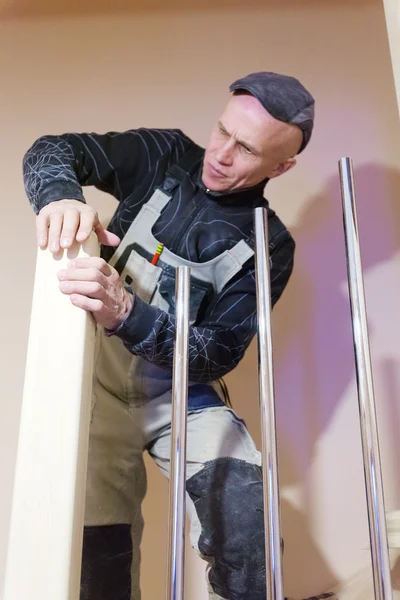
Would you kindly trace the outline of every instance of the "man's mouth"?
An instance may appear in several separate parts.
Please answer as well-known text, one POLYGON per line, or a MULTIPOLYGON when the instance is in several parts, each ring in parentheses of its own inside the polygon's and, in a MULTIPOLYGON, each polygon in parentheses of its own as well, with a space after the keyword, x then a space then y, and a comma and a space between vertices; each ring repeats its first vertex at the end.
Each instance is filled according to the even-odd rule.
POLYGON ((209 168, 213 176, 221 178, 226 177, 226 175, 217 168, 212 165, 209 162, 208 164, 209 168))

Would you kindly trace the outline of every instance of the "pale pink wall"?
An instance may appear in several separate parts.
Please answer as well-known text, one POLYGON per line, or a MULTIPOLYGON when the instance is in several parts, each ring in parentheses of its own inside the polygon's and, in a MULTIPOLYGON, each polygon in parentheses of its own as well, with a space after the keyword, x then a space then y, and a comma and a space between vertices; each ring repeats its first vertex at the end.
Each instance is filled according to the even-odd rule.
MULTIPOLYGON (((1 86, 1 167, 3 220, 0 241, 3 260, 1 307, 3 318, 1 342, 3 415, 0 422, 2 489, 0 520, 0 581, 4 562, 35 257, 34 220, 23 191, 20 162, 25 149, 41 134, 73 130, 118 130, 139 126, 180 127, 200 143, 206 143, 210 127, 226 97, 227 86, 234 78, 251 70, 268 69, 297 74, 318 98, 315 139, 296 169, 269 187, 267 197, 292 229, 298 245, 295 274, 274 315, 276 386, 282 493, 282 515, 286 543, 285 564, 287 592, 296 596, 317 593, 354 571, 368 559, 368 543, 346 278, 337 161, 343 154, 353 156, 378 409, 388 509, 400 507, 399 447, 395 445, 400 416, 400 326, 397 314, 400 298, 399 271, 400 221, 399 124, 382 7, 306 6, 302 8, 244 11, 168 12, 104 18, 6 23, 0 36, 1 86)), ((162 597, 165 575, 166 483, 150 464, 149 494, 144 507, 147 526, 143 548, 143 597, 162 597)), ((255 344, 239 367, 228 379, 234 404, 258 440, 258 422, 255 344)), ((201 564, 188 552, 188 599, 205 599, 201 564)), ((87 196, 107 216, 114 204, 91 190, 87 196)))

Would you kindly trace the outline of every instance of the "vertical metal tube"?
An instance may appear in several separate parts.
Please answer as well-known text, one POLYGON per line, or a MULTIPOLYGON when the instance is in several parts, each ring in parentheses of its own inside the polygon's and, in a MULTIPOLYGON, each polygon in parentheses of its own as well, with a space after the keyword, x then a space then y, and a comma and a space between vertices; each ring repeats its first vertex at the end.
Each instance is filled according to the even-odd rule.
POLYGON ((186 506, 186 448, 187 426, 188 384, 188 345, 189 321, 190 269, 186 266, 179 266, 176 271, 176 326, 173 370, 172 413, 171 458, 169 509, 168 587, 167 594, 167 600, 184 600, 184 553, 186 506))
POLYGON ((363 279, 356 210, 353 172, 351 158, 345 157, 340 159, 339 166, 342 200, 349 289, 355 356, 362 445, 370 537, 375 596, 376 600, 392 600, 392 594, 386 523, 380 456, 369 342, 363 279))
POLYGON ((261 419, 264 502, 265 545, 266 559, 266 597, 270 600, 283 600, 283 585, 281 543, 280 512, 278 471, 276 435, 272 347, 271 306, 271 293, 269 259, 268 224, 267 209, 260 207, 254 210, 256 250, 255 254, 256 262, 256 287, 257 295, 259 395, 261 419))

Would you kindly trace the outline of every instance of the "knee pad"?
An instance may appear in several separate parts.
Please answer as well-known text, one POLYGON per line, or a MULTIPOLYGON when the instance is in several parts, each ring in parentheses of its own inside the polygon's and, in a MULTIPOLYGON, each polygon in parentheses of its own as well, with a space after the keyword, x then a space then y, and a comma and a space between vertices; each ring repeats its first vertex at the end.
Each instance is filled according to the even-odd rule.
POLYGON ((232 600, 265 600, 266 592, 264 519, 262 472, 260 467, 242 460, 231 458, 221 458, 206 463, 202 470, 186 481, 186 489, 194 505, 202 528, 198 543, 199 552, 211 563, 209 578, 213 591, 220 596, 232 600))

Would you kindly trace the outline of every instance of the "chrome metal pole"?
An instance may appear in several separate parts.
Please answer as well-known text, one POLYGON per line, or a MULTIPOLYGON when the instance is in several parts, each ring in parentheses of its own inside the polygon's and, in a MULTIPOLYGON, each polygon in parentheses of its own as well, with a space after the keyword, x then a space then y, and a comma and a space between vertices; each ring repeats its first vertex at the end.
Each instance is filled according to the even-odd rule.
POLYGON ((392 593, 385 510, 377 424, 367 320, 357 218, 352 162, 349 157, 340 158, 339 166, 342 200, 349 290, 355 355, 362 446, 371 549, 375 596, 375 600, 392 600, 392 593))
POLYGON ((190 269, 186 266, 179 266, 176 271, 176 325, 173 370, 172 411, 171 462, 169 506, 169 529, 168 574, 167 600, 184 600, 184 562, 185 540, 186 496, 186 448, 187 426, 188 384, 188 353, 189 319, 190 269))
POLYGON ((283 600, 283 580, 281 546, 280 508, 275 413, 274 384, 273 375, 271 313, 271 292, 269 260, 268 224, 267 209, 260 207, 254 210, 256 250, 255 254, 258 327, 258 360, 259 382, 259 396, 261 416, 262 450, 262 463, 264 494, 264 515, 266 566, 266 597, 270 600, 283 600))

